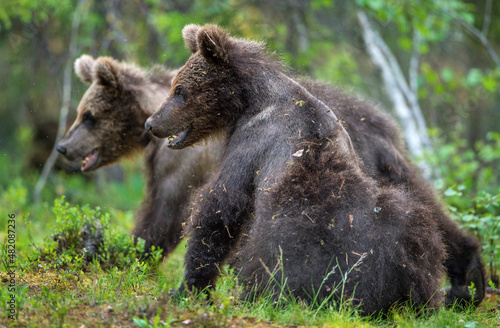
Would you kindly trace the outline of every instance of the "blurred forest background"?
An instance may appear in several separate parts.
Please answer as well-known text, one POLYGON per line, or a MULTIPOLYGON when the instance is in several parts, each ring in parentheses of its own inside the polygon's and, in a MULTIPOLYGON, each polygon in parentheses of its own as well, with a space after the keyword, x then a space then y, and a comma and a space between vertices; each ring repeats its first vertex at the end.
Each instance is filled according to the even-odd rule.
MULTIPOLYGON (((43 222, 48 212, 33 206, 33 190, 56 140, 62 107, 70 108, 64 128, 74 120, 78 103, 87 87, 71 70, 75 59, 85 53, 94 56, 109 56, 147 66, 159 63, 176 69, 190 57, 182 41, 181 31, 185 24, 215 23, 226 27, 233 35, 267 42, 269 49, 278 52, 296 73, 331 82, 380 105, 399 121, 413 157, 423 167, 457 220, 481 238, 492 275, 500 257, 500 211, 499 207, 500 165, 500 59, 500 2, 491 0, 310 0, 142 0, 120 1, 0 0, 0 194, 0 206, 3 210, 31 212, 31 221, 43 222)), ((141 161, 130 162, 115 170, 123 175, 98 173, 84 178, 58 159, 41 195, 42 205, 64 194, 69 201, 133 211, 142 198, 141 161)))

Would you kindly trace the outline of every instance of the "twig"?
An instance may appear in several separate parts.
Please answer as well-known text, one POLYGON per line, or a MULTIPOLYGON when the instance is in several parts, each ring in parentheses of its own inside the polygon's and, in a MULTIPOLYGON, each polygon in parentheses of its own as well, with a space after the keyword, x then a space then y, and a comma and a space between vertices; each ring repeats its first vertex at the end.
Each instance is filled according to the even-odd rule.
MULTIPOLYGON (((417 94, 413 92, 406 81, 396 58, 385 42, 376 31, 369 21, 365 13, 363 12, 359 12, 365 17, 360 17, 360 22, 363 20, 364 27, 370 29, 370 36, 382 52, 386 59, 385 62, 389 68, 396 84, 405 98, 409 106, 410 112, 417 124, 418 135, 423 146, 428 149, 432 148, 430 138, 427 133, 427 129, 418 100, 417 94)), ((419 40, 414 38, 414 42, 419 40)))
POLYGON ((23 220, 26 226, 27 234, 28 237, 32 245, 40 252, 40 250, 34 241, 31 231, 31 225, 29 222, 28 218, 29 214, 23 217, 23 220))
POLYGON ((464 19, 457 18, 458 22, 464 27, 471 33, 478 38, 483 45, 487 50, 490 56, 493 60, 496 66, 500 69, 500 60, 490 43, 484 34, 475 27, 472 25, 463 20, 464 19))
POLYGON ((153 18, 154 17, 151 13, 151 11, 149 5, 143 0, 139 1, 139 7, 149 29, 149 32, 153 35, 156 40, 158 44, 160 49, 160 53, 164 53, 168 51, 168 45, 166 41, 166 38, 159 32, 156 24, 154 23, 153 18))
POLYGON ((71 97, 71 89, 72 60, 76 54, 77 46, 77 38, 80 24, 80 20, 84 9, 84 7, 88 0, 79 0, 77 7, 73 15, 72 25, 68 57, 64 71, 63 84, 63 98, 60 113, 58 129, 55 142, 49 157, 45 163, 38 181, 34 189, 34 200, 35 204, 38 204, 40 200, 40 194, 44 187, 58 155, 56 148, 57 144, 64 134, 66 127, 68 113, 71 97))
POLYGON ((460 23, 467 31, 479 39, 480 41, 487 50, 490 56, 494 62, 498 69, 500 69, 500 60, 498 56, 488 40, 486 36, 489 28, 490 20, 491 4, 492 3, 488 4, 489 0, 486 4, 485 15, 485 21, 483 25, 482 32, 474 26, 468 23, 468 22, 461 18, 453 12, 449 10, 442 8, 443 11, 447 13, 460 23))
MULTIPOLYGON (((423 118, 416 95, 412 93, 400 69, 396 59, 388 47, 370 23, 367 16, 361 9, 358 13, 358 19, 363 32, 363 37, 366 45, 367 51, 375 65, 380 69, 387 94, 393 105, 403 127, 408 147, 412 155, 419 158, 423 153, 425 148, 430 147, 430 139, 425 128, 425 121, 423 118), (417 124, 420 119, 422 124, 417 124)), ((419 165, 422 170, 425 177, 429 179, 432 175, 432 169, 426 163, 420 162, 419 165)))
POLYGON ((414 94, 418 94, 418 70, 420 58, 420 51, 419 49, 421 37, 418 31, 414 30, 413 35, 413 45, 412 52, 409 64, 409 79, 411 92, 414 94))
POLYGON ((492 1, 490 0, 486 0, 485 9, 484 20, 482 30, 482 34, 486 36, 487 36, 489 29, 491 21, 491 15, 492 5, 492 1))
POLYGON ((111 2, 104 2, 105 9, 107 18, 106 20, 108 24, 109 29, 111 30, 113 39, 118 41, 120 43, 126 42, 127 37, 123 31, 117 26, 116 22, 119 21, 119 10, 118 12, 117 7, 120 1, 114 0, 111 2))
POLYGON ((410 90, 411 97, 408 100, 412 109, 412 113, 416 121, 418 129, 421 133, 422 141, 427 149, 432 150, 432 145, 429 136, 427 132, 427 126, 420 106, 418 100, 418 72, 420 57, 420 52, 419 48, 421 40, 421 37, 419 32, 415 30, 413 36, 413 45, 412 56, 410 60, 409 70, 410 90))

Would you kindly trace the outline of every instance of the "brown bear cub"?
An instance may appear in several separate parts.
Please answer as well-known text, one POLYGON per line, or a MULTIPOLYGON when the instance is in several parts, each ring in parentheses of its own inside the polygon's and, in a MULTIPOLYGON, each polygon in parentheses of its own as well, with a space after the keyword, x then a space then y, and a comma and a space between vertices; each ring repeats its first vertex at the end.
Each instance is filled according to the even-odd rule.
POLYGON ((197 196, 190 220, 190 233, 184 278, 188 289, 200 289, 215 285, 221 265, 238 249, 236 265, 241 269, 240 276, 254 293, 285 290, 307 301, 321 301, 330 297, 335 301, 348 296, 366 314, 385 312, 396 303, 410 303, 414 306, 434 308, 441 302, 438 291, 446 253, 441 234, 431 210, 412 197, 408 191, 391 185, 380 186, 362 170, 360 161, 349 136, 336 115, 336 106, 329 107, 288 76, 280 63, 269 56, 262 44, 233 38, 216 26, 189 25, 182 30, 185 42, 193 54, 173 79, 171 91, 161 106, 146 122, 145 126, 156 136, 169 139, 169 148, 182 149, 215 134, 222 136, 224 148, 221 164, 197 196), (276 276, 284 279, 270 279, 273 269, 276 276))
POLYGON ((137 217, 133 234, 145 240, 145 249, 149 250, 152 245, 162 248, 164 256, 174 249, 181 239, 182 224, 189 215, 187 211, 191 193, 205 181, 220 157, 218 144, 211 143, 205 147, 197 147, 186 149, 181 153, 168 149, 166 141, 154 137, 144 131, 144 123, 167 95, 175 72, 157 66, 149 71, 105 57, 95 59, 88 55, 84 55, 75 61, 75 70, 81 80, 90 84, 78 107, 77 118, 65 136, 56 148, 70 160, 82 159, 81 171, 88 172, 115 162, 124 156, 133 154, 141 150, 145 150, 145 164, 147 171, 147 193, 137 217))
MULTIPOLYGON (((166 143, 143 133, 143 125, 147 117, 154 111, 167 95, 174 72, 157 66, 148 71, 130 64, 118 62, 110 58, 94 58, 84 55, 75 62, 75 69, 79 77, 90 85, 78 108, 78 117, 67 135, 61 142, 58 149, 72 159, 82 159, 82 170, 87 172, 116 161, 122 157, 142 149, 146 150, 145 162, 148 175, 147 195, 142 204, 133 234, 146 240, 146 249, 153 245, 161 247, 165 255, 178 245, 182 223, 187 216, 188 200, 193 190, 203 182, 218 160, 220 153, 215 144, 202 148, 186 149, 181 152, 169 150, 166 143)), ((402 184, 411 191, 412 195, 431 208, 443 233, 450 255, 444 264, 453 286, 447 295, 447 302, 470 300, 467 287, 472 280, 475 284, 477 292, 474 299, 478 302, 484 298, 482 267, 477 254, 479 244, 458 229, 457 225, 446 216, 430 189, 405 157, 405 152, 397 127, 387 115, 364 102, 354 99, 327 85, 302 78, 300 83, 329 106, 336 108, 336 113, 344 125, 362 162, 363 171, 383 184, 402 184)))

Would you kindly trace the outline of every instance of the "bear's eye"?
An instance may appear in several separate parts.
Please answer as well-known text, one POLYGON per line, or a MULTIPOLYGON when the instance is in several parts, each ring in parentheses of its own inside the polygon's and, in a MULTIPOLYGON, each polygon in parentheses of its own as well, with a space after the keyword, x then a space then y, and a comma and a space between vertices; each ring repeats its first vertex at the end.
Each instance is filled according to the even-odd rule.
POLYGON ((85 112, 82 119, 82 123, 87 129, 92 130, 94 127, 96 120, 94 116, 89 112, 85 112))
POLYGON ((177 96, 181 96, 185 98, 186 94, 186 93, 183 87, 181 86, 177 86, 174 91, 174 95, 177 96))

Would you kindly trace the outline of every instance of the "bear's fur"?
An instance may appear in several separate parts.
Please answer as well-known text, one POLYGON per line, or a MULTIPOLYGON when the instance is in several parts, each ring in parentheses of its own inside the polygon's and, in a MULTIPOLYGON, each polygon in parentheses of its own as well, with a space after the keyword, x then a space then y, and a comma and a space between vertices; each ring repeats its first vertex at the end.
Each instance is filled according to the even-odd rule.
POLYGON ((420 202, 430 210, 430 215, 435 219, 442 234, 446 246, 447 256, 444 264, 451 286, 446 291, 446 304, 450 305, 457 303, 464 305, 472 302, 476 306, 485 298, 486 278, 484 267, 481 261, 481 247, 479 241, 459 228, 458 224, 449 217, 441 204, 438 200, 434 190, 421 176, 417 167, 410 162, 397 127, 391 119, 364 102, 346 95, 323 84, 309 80, 300 79, 299 82, 316 97, 335 110, 352 140, 353 145, 362 162, 362 167, 364 172, 385 186, 392 184, 404 187, 412 197, 420 202), (475 296, 471 297, 469 289, 472 282, 476 288, 475 296))
MULTIPOLYGON (((166 255, 178 244, 182 221, 187 217, 188 198, 193 189, 206 180, 207 175, 218 160, 220 153, 214 143, 205 148, 187 149, 181 153, 170 151, 164 142, 143 133, 142 127, 146 117, 152 113, 167 95, 174 72, 158 66, 148 71, 131 64, 119 62, 110 58, 94 58, 84 55, 75 61, 75 69, 79 77, 90 85, 78 109, 78 117, 65 138, 60 143, 69 158, 83 158, 95 149, 100 149, 99 161, 83 170, 90 171, 118 160, 122 157, 146 148, 147 193, 137 217, 133 234, 146 240, 146 249, 153 245, 161 247, 166 255), (83 117, 90 107, 94 109, 99 121, 90 132, 88 128, 89 122, 84 122, 83 117)), ((471 300, 467 287, 471 281, 475 282, 477 292, 474 299, 479 302, 484 296, 482 267, 477 253, 480 244, 458 229, 457 225, 444 213, 428 185, 420 178, 416 169, 409 163, 397 127, 389 116, 371 106, 327 85, 307 79, 300 79, 300 83, 330 107, 335 107, 337 115, 342 121, 362 162, 363 171, 384 184, 403 184, 421 201, 431 208, 445 237, 450 255, 445 264, 453 286, 446 297, 450 303, 456 300, 471 300)))
MULTIPOLYGON (((278 267, 289 291, 294 295, 310 301, 315 292, 319 301, 334 293, 334 299, 354 296, 353 302, 365 313, 384 312, 397 302, 410 302, 413 306, 433 308, 439 304, 439 289, 445 255, 445 246, 432 211, 412 197, 408 191, 391 185, 380 186, 361 169, 361 164, 350 138, 336 114, 338 108, 334 105, 329 108, 286 74, 279 62, 269 57, 262 44, 233 38, 216 26, 189 25, 182 30, 186 44, 193 54, 173 80, 170 93, 161 106, 146 122, 145 127, 157 136, 169 139, 170 148, 182 149, 214 134, 222 136, 224 149, 221 163, 215 173, 194 199, 195 203, 190 220, 190 238, 186 257, 185 284, 190 289, 214 286, 221 266, 238 249, 238 242, 243 239, 236 263, 241 269, 241 278, 258 294, 269 278, 268 271, 278 267), (351 269, 352 273, 345 280, 344 296, 335 288, 342 283, 343 275, 351 269), (250 235, 241 238, 247 230, 250 235)), ((268 287, 272 292, 280 289, 279 282, 271 281, 268 287)))
POLYGON ((141 150, 145 150, 145 164, 147 172, 146 196, 137 215, 133 235, 146 241, 145 247, 148 251, 152 245, 162 248, 164 256, 172 251, 181 239, 182 224, 188 216, 187 212, 190 196, 195 189, 204 183, 220 157, 218 144, 211 143, 205 147, 197 147, 186 149, 181 153, 168 149, 165 141, 154 137, 144 131, 144 122, 164 99, 170 88, 171 79, 176 73, 157 66, 147 71, 130 64, 120 62, 108 57, 93 58, 83 54, 75 63, 75 71, 82 81, 89 83, 89 88, 85 93, 77 109, 77 118, 65 136, 58 145, 58 150, 71 160, 82 159, 82 171, 88 172, 113 163, 125 156, 133 154, 141 150))

